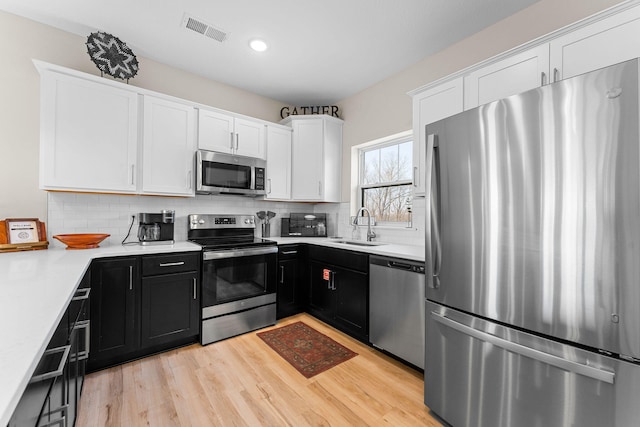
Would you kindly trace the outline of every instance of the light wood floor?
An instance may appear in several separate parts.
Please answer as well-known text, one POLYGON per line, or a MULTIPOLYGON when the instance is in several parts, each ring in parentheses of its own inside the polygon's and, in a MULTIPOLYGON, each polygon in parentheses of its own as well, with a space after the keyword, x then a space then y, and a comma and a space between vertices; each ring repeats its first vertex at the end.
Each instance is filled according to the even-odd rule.
POLYGON ((86 379, 81 402, 78 426, 364 426, 442 426, 429 413, 423 402, 423 381, 422 374, 343 334, 310 316, 303 314, 280 320, 275 327, 301 320, 359 354, 355 357, 308 380, 256 336, 255 332, 204 346, 196 344, 88 375, 86 379))

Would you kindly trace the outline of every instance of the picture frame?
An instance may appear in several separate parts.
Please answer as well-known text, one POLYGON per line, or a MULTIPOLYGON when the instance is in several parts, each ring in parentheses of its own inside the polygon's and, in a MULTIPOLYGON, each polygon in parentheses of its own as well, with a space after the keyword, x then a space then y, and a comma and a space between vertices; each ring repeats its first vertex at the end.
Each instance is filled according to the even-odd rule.
POLYGON ((5 220, 6 226, 6 235, 8 243, 13 244, 32 243, 36 243, 41 241, 39 221, 37 218, 8 218, 5 220))

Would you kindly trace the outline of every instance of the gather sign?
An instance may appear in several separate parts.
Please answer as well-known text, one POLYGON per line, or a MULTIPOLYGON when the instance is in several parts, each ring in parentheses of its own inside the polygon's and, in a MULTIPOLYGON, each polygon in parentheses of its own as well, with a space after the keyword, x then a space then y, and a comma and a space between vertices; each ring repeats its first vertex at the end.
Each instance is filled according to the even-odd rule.
POLYGON ((291 107, 286 106, 281 109, 280 114, 282 119, 292 115, 318 115, 323 114, 330 115, 334 117, 339 118, 339 111, 338 106, 313 106, 291 107))

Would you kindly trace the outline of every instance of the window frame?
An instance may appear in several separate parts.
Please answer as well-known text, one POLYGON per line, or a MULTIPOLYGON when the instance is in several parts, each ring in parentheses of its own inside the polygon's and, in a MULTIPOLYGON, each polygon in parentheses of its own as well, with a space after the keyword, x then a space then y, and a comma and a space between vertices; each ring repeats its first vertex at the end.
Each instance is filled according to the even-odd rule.
MULTIPOLYGON (((411 157, 411 171, 414 163, 413 155, 415 151, 413 144, 415 144, 412 130, 403 132, 363 144, 357 147, 357 154, 358 158, 357 163, 357 178, 356 187, 357 201, 354 207, 356 211, 363 206, 364 198, 364 194, 367 189, 397 187, 409 185, 413 187, 413 176, 411 173, 411 178, 397 181, 378 182, 373 184, 363 184, 364 178, 364 171, 365 153, 370 151, 377 150, 392 146, 399 145, 406 142, 412 142, 411 157)), ((412 227, 410 214, 409 221, 395 222, 379 222, 377 217, 375 226, 381 227, 398 228, 405 228, 412 227)), ((413 193, 411 197, 413 201, 413 193)))

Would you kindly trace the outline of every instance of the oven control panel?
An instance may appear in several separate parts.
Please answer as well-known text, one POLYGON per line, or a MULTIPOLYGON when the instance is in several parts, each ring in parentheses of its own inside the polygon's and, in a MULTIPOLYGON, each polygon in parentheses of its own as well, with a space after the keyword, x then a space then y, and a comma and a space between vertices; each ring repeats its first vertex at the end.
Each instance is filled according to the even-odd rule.
POLYGON ((230 215, 202 214, 193 214, 188 215, 189 229, 193 230, 198 229, 227 228, 255 228, 255 217, 252 215, 230 215))

